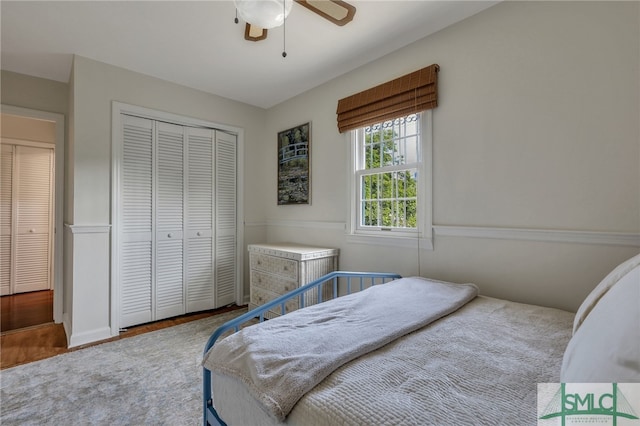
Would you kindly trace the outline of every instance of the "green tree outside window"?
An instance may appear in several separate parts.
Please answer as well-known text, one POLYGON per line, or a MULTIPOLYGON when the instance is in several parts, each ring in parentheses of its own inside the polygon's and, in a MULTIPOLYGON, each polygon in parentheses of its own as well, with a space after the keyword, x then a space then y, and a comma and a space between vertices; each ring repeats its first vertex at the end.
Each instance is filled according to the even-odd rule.
MULTIPOLYGON (((417 169, 409 167, 409 169, 375 172, 361 176, 362 212, 362 226, 404 228, 417 228, 417 169)), ((397 145, 398 135, 393 127, 389 128, 384 128, 380 131, 373 130, 369 127, 365 131, 364 170, 373 170, 391 166, 401 165, 405 163, 405 157, 401 155, 397 145)))

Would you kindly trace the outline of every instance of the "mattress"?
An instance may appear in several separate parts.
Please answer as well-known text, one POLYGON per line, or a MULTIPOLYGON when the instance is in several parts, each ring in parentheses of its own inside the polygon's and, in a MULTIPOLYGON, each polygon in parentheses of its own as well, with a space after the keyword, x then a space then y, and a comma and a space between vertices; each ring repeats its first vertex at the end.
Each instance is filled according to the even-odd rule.
MULTIPOLYGON (((299 400, 283 424, 300 425, 374 424, 379 425, 493 425, 536 424, 537 383, 558 382, 563 354, 571 335, 574 314, 564 311, 479 296, 454 313, 340 367, 299 400)), ((214 373, 212 382, 214 406, 223 420, 230 425, 272 425, 281 424, 267 414, 241 383, 232 378, 214 373)))

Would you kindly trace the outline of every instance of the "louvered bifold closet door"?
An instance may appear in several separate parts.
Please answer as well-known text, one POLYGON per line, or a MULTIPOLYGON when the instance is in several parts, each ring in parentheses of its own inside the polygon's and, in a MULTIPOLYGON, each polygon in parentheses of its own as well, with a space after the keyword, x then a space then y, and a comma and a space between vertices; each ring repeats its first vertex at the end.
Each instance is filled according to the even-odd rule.
POLYGON ((151 120, 123 115, 123 146, 120 182, 120 242, 119 253, 120 309, 120 328, 153 320, 152 294, 153 283, 152 184, 153 136, 154 124, 151 120))
POLYGON ((184 314, 185 310, 184 296, 183 255, 184 195, 184 160, 185 154, 184 127, 167 123, 157 122, 157 159, 155 167, 156 185, 155 215, 156 221, 156 279, 155 296, 156 320, 184 314))
POLYGON ((214 290, 213 264, 213 143, 214 130, 199 128, 186 128, 187 134, 187 171, 186 212, 186 287, 187 312, 194 312, 214 308, 215 295, 214 290))
POLYGON ((11 262, 12 210, 12 195, 14 146, 2 144, 0 155, 0 295, 7 295, 11 294, 11 262))
POLYGON ((235 302, 236 264, 236 251, 237 243, 236 239, 237 177, 237 168, 236 164, 237 148, 236 136, 220 131, 216 131, 215 156, 215 269, 216 308, 235 302))
POLYGON ((27 146, 15 146, 14 190, 15 235, 14 284, 13 293, 18 293, 41 290, 50 289, 51 267, 51 248, 50 239, 52 219, 52 190, 53 150, 49 148, 43 148, 27 146))

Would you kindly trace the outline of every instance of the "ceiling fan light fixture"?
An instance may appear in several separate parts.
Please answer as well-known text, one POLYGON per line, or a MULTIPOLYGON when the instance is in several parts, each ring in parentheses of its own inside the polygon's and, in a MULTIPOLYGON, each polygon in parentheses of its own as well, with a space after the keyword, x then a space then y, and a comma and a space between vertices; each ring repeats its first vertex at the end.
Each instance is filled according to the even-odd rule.
POLYGON ((292 9, 293 0, 234 0, 234 2, 237 12, 244 21, 252 25, 265 29, 271 29, 282 25, 292 9))

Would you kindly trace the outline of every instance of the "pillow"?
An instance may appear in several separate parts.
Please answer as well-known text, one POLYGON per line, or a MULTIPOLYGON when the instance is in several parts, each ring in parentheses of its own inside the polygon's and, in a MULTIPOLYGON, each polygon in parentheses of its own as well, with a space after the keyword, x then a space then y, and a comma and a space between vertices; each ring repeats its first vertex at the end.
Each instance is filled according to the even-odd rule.
POLYGON ((593 308, 598 302, 616 282, 630 271, 640 265, 640 253, 619 265, 604 278, 585 299, 577 311, 574 319, 573 328, 574 335, 584 321, 593 308))
POLYGON ((589 304, 588 309, 566 348, 561 369, 561 382, 582 383, 640 382, 640 265, 636 266, 617 278, 598 288, 598 293, 589 304))

